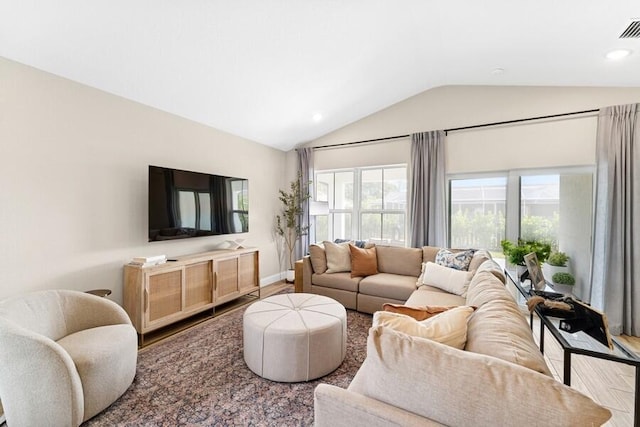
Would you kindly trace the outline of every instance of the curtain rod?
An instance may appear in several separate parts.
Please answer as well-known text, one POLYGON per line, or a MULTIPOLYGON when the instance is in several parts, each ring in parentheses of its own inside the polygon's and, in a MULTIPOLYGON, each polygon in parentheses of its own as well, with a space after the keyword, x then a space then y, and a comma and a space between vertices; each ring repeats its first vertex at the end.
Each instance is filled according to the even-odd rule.
MULTIPOLYGON (((590 110, 585 110, 581 111, 557 114, 527 118, 496 122, 460 127, 456 128, 444 129, 445 134, 452 132, 480 128, 509 124, 539 120, 576 115, 599 112, 599 109, 592 109, 590 110)), ((406 134, 404 135, 399 135, 366 140, 335 144, 312 147, 314 150, 317 149, 337 147, 345 146, 389 140, 411 137, 411 134, 406 134)))

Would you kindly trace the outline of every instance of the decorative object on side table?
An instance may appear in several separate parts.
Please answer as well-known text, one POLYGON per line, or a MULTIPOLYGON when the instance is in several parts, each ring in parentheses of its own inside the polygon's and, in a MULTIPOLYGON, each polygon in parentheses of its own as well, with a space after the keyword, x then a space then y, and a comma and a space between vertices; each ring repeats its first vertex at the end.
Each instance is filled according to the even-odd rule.
POLYGON ((302 226, 302 215, 303 213, 302 204, 310 198, 308 191, 300 185, 300 174, 297 179, 290 182, 290 192, 279 189, 279 199, 282 204, 281 214, 276 216, 276 225, 275 232, 283 239, 288 255, 288 265, 287 282, 293 282, 295 277, 294 270, 294 251, 297 240, 301 237, 307 235, 309 226, 302 226))
POLYGON ((551 253, 546 261, 542 266, 545 276, 550 279, 556 273, 561 272, 570 273, 569 262, 570 257, 565 253, 560 251, 556 251, 551 253))
POLYGON ((546 261, 551 251, 550 244, 533 240, 530 241, 526 240, 518 239, 517 244, 512 243, 508 240, 502 240, 501 245, 503 252, 509 263, 517 266, 518 277, 522 280, 524 280, 522 276, 526 277, 525 273, 527 270, 524 257, 528 254, 534 252, 536 255, 538 263, 542 263, 546 261))
POLYGON ((564 294, 571 294, 575 284, 575 280, 574 276, 570 273, 566 272, 556 272, 552 277, 552 285, 555 290, 564 294))

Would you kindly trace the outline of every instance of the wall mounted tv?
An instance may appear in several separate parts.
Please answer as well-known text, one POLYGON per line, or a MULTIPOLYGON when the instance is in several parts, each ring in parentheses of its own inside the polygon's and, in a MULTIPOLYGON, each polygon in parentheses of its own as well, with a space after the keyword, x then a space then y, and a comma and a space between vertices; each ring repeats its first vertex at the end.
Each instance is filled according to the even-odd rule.
POLYGON ((149 165, 148 184, 148 221, 149 241, 162 241, 207 236, 248 232, 248 213, 249 204, 247 179, 193 172, 149 165))

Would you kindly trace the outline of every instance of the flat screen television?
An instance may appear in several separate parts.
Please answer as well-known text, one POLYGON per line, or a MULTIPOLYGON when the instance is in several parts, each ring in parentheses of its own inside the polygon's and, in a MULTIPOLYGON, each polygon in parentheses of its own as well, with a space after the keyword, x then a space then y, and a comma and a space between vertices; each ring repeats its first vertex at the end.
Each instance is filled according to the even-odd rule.
POLYGON ((149 166, 148 183, 148 231, 149 241, 161 241, 248 232, 249 218, 248 179, 239 178, 187 171, 157 166, 149 166))

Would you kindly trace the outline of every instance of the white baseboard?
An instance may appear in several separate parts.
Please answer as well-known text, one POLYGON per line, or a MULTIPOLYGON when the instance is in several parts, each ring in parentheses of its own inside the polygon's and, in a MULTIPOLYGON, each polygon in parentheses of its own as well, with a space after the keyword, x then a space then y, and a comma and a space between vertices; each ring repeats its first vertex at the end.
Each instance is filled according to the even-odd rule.
POLYGON ((286 272, 280 272, 280 273, 266 277, 260 279, 260 287, 268 286, 269 285, 279 281, 284 280, 286 276, 286 272))

